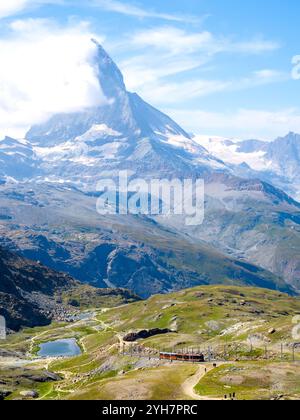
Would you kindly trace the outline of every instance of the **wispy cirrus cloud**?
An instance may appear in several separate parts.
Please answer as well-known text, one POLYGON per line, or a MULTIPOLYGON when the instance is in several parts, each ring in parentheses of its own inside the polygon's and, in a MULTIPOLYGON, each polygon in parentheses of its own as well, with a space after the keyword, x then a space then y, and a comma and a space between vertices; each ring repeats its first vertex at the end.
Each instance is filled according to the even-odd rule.
POLYGON ((189 16, 185 15, 179 16, 180 15, 159 12, 149 9, 144 8, 138 5, 132 4, 128 2, 116 0, 93 0, 93 4, 104 10, 138 18, 149 18, 160 19, 168 21, 181 22, 186 22, 195 23, 200 21, 204 18, 198 18, 194 16, 189 16))
POLYGON ((0 19, 1 19, 16 15, 18 13, 28 9, 47 4, 64 4, 64 0, 1 0, 0 3, 0 19))
POLYGON ((200 78, 182 81, 180 83, 163 80, 154 80, 150 83, 146 84, 144 82, 140 84, 138 90, 141 95, 149 101, 163 107, 181 103, 221 92, 233 92, 256 88, 256 87, 278 82, 288 80, 291 75, 274 70, 266 70, 255 71, 247 76, 233 79, 206 79, 200 78))
MULTIPOLYGON (((276 42, 260 38, 249 39, 244 41, 236 40, 231 37, 218 36, 208 31, 197 32, 172 26, 161 26, 134 33, 125 39, 126 47, 130 53, 131 57, 121 61, 120 65, 125 75, 127 85, 130 90, 135 90, 148 100, 159 106, 165 106, 172 103, 176 103, 224 91, 232 91, 246 89, 260 85, 282 81, 287 76, 273 69, 259 70, 248 75, 222 80, 223 79, 204 78, 201 70, 208 65, 214 64, 214 59, 218 54, 243 55, 256 55, 277 50, 281 46, 276 42), (185 72, 192 72, 186 77, 185 72)), ((121 44, 117 47, 121 49, 125 46, 121 44)))
POLYGON ((279 49, 281 45, 275 41, 263 39, 262 37, 255 37, 249 40, 243 41, 232 39, 233 37, 217 36, 208 31, 195 32, 189 31, 173 26, 163 26, 137 32, 131 36, 131 43, 136 46, 143 47, 149 47, 175 54, 200 52, 207 53, 211 55, 223 52, 228 52, 254 54, 259 54, 279 49))
POLYGON ((4 18, 12 15, 22 10, 29 4, 29 0, 10 0, 8 1, 4 1, 0 2, 0 18, 4 18))

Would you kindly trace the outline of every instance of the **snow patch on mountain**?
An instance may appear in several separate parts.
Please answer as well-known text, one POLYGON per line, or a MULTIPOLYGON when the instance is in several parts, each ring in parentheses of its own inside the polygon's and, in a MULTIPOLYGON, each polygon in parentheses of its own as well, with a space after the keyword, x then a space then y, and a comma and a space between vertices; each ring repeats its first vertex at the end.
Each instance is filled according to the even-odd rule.
POLYGON ((123 134, 109 127, 105 124, 93 124, 91 128, 88 130, 82 135, 75 138, 75 141, 89 141, 96 140, 100 138, 108 136, 109 137, 119 137, 123 134))
POLYGON ((272 142, 268 142, 259 140, 248 140, 228 139, 220 137, 214 137, 197 135, 193 137, 193 140, 208 150, 211 154, 224 161, 226 164, 231 165, 232 170, 235 175, 247 178, 259 178, 276 186, 286 192, 297 200, 300 200, 300 135, 290 132, 287 136, 278 138, 272 142))
POLYGON ((236 140, 232 140, 220 137, 216 137, 202 136, 194 136, 194 140, 199 144, 207 149, 211 154, 227 163, 235 165, 239 165, 246 164, 252 169, 258 171, 269 170, 272 166, 272 162, 266 159, 266 151, 256 151, 251 153, 239 152, 239 142, 236 140))

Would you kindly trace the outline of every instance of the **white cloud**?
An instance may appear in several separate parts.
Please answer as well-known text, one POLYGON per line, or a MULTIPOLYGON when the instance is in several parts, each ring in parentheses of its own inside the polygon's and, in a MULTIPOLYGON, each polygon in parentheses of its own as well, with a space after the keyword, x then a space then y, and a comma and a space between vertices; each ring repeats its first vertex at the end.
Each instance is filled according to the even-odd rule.
POLYGON ((157 82, 140 88, 138 93, 149 102, 161 106, 177 104, 189 100, 228 90, 232 88, 233 90, 233 85, 231 81, 213 80, 198 79, 198 80, 185 81, 180 83, 157 82))
POLYGON ((271 41, 257 38, 252 39, 252 40, 244 42, 232 42, 227 44, 227 48, 228 49, 224 48, 224 51, 232 52, 236 52, 248 54, 260 54, 274 51, 280 48, 281 44, 275 41, 271 41))
POLYGON ((14 21, 10 26, 11 31, 8 37, 0 40, 0 138, 4 135, 24 135, 24 131, 32 124, 43 121, 57 112, 74 112, 90 106, 99 105, 106 101, 99 85, 96 70, 93 65, 93 59, 96 52, 96 47, 90 40, 93 35, 90 31, 88 25, 84 22, 74 26, 59 27, 50 21, 29 19, 25 20, 14 21))
POLYGON ((0 0, 0 19, 12 16, 28 8, 34 7, 45 4, 62 4, 64 0, 0 0))
POLYGON ((300 109, 285 109, 277 111, 248 109, 241 109, 234 112, 209 112, 202 110, 195 110, 189 109, 177 110, 171 109, 165 110, 183 126, 188 130, 197 134, 202 134, 214 136, 219 136, 231 138, 273 140, 279 136, 283 136, 292 131, 300 133, 300 109))
POLYGON ((262 69, 264 70, 259 70, 255 72, 256 77, 263 80, 266 79, 270 79, 275 77, 275 78, 281 74, 277 71, 270 69, 262 69))
POLYGON ((166 51, 173 54, 201 52, 212 55, 223 52, 229 52, 255 54, 259 54, 270 51, 273 51, 281 47, 279 43, 261 38, 255 38, 245 41, 237 41, 229 37, 217 36, 208 31, 196 32, 191 32, 172 26, 163 26, 138 32, 132 35, 131 40, 131 44, 144 48, 153 47, 159 50, 166 51))
POLYGON ((198 33, 189 33, 179 28, 166 26, 167 27, 160 27, 136 33, 132 36, 131 41, 132 44, 144 48, 151 47, 174 54, 186 53, 192 53, 199 50, 213 52, 220 47, 214 39, 213 35, 209 32, 205 31, 198 33))
POLYGON ((122 14, 139 18, 153 18, 165 20, 169 21, 182 22, 195 22, 201 20, 194 17, 188 16, 178 16, 173 14, 161 13, 150 10, 131 4, 127 2, 115 0, 94 0, 93 3, 98 6, 107 11, 114 12, 122 14))
POLYGON ((8 17, 9 16, 18 12, 23 9, 28 5, 29 1, 27 0, 12 0, 6 1, 8 0, 2 0, 0 3, 0 18, 8 17))
POLYGON ((166 78, 191 70, 207 63, 207 59, 203 56, 202 58, 190 56, 164 56, 153 54, 147 54, 143 55, 138 55, 120 62, 120 66, 126 80, 126 84, 129 90, 138 90, 142 88, 148 90, 153 88, 152 84, 153 84, 160 88, 160 79, 166 78))

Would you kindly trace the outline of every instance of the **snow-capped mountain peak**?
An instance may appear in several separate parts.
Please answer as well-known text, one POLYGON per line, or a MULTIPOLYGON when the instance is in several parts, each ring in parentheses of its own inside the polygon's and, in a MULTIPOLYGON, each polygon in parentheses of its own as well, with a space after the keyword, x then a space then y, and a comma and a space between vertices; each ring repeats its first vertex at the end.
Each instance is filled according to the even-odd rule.
POLYGON ((231 139, 219 137, 199 136, 192 137, 170 118, 144 101, 139 95, 127 91, 121 71, 112 59, 97 41, 93 40, 96 50, 93 63, 102 90, 106 100, 102 105, 75 113, 55 115, 45 123, 32 127, 26 135, 26 140, 19 141, 7 138, 0 142, 0 158, 2 170, 0 174, 15 177, 38 177, 72 180, 75 184, 93 185, 101 174, 129 168, 131 172, 141 175, 161 172, 161 176, 167 176, 173 170, 184 173, 192 173, 197 167, 197 172, 206 171, 222 171, 248 178, 260 178, 281 188, 296 198, 300 198, 300 136, 293 133, 269 143, 261 140, 247 140, 231 139))
POLYGON ((97 41, 92 40, 97 49, 93 64, 97 72, 99 83, 107 101, 100 106, 84 110, 82 112, 69 114, 60 114, 53 116, 50 120, 43 124, 32 127, 27 134, 26 137, 30 142, 40 146, 57 146, 57 144, 72 140, 83 135, 93 129, 93 127, 105 125, 112 130, 130 138, 147 137, 155 136, 155 132, 167 134, 177 134, 185 137, 189 137, 187 133, 172 120, 168 117, 143 101, 137 94, 133 93, 127 92, 122 73, 111 58, 97 41))
POLYGON ((104 49, 98 42, 97 40, 93 39, 90 41, 95 44, 97 49, 97 53, 95 56, 95 62, 94 64, 98 71, 98 76, 101 87, 105 96, 109 99, 115 97, 122 92, 126 92, 126 88, 123 76, 121 72, 117 66, 112 59, 104 49))
POLYGON ((195 167, 209 169, 227 170, 226 165, 218 159, 214 158, 206 149, 192 139, 190 135, 169 117, 144 101, 138 94, 127 91, 121 71, 100 44, 92 40, 96 47, 93 65, 98 76, 99 84, 106 100, 101 106, 86 109, 81 112, 55 115, 45 123, 32 127, 26 135, 26 140, 34 152, 37 159, 41 160, 41 167, 44 172, 44 179, 61 179, 65 178, 85 187, 89 185, 94 187, 101 173, 114 173, 121 169, 128 169, 132 174, 145 175, 149 176, 153 173, 161 172, 161 176, 166 177, 174 168, 182 172, 193 172, 195 167))

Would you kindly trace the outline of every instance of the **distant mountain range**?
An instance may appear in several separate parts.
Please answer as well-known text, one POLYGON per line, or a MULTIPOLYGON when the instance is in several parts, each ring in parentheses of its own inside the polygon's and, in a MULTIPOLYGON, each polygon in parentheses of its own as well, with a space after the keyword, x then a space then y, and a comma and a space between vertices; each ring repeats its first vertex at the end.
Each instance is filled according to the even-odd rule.
POLYGON ((144 297, 161 292, 167 292, 195 285, 220 283, 233 284, 248 284, 283 290, 292 293, 300 290, 300 204, 278 187, 277 179, 284 180, 277 172, 272 183, 272 175, 241 161, 234 161, 233 155, 258 156, 262 159, 280 160, 280 144, 271 151, 262 149, 272 146, 258 141, 249 141, 236 145, 228 141, 210 142, 190 135, 170 118, 146 103, 137 95, 127 91, 121 73, 116 65, 100 45, 96 43, 97 55, 95 62, 99 75, 99 82, 107 99, 106 105, 74 114, 58 114, 45 123, 31 128, 23 141, 7 138, 0 143, 0 179, 2 183, 0 191, 0 232, 2 245, 27 257, 40 261, 53 269, 66 272, 81 281, 103 287, 125 287, 144 297), (182 217, 118 216, 101 216, 96 213, 96 184, 101 178, 115 177, 118 171, 127 169, 131 176, 149 179, 200 177, 205 180, 206 196, 204 225, 196 227, 185 227, 182 217))
POLYGON ((300 135, 292 132, 284 137, 280 137, 271 142, 256 140, 233 141, 221 138, 213 138, 202 136, 195 136, 194 140, 205 148, 212 154, 228 164, 232 166, 233 172, 239 176, 251 178, 258 177, 280 188, 297 200, 300 200, 300 135))

